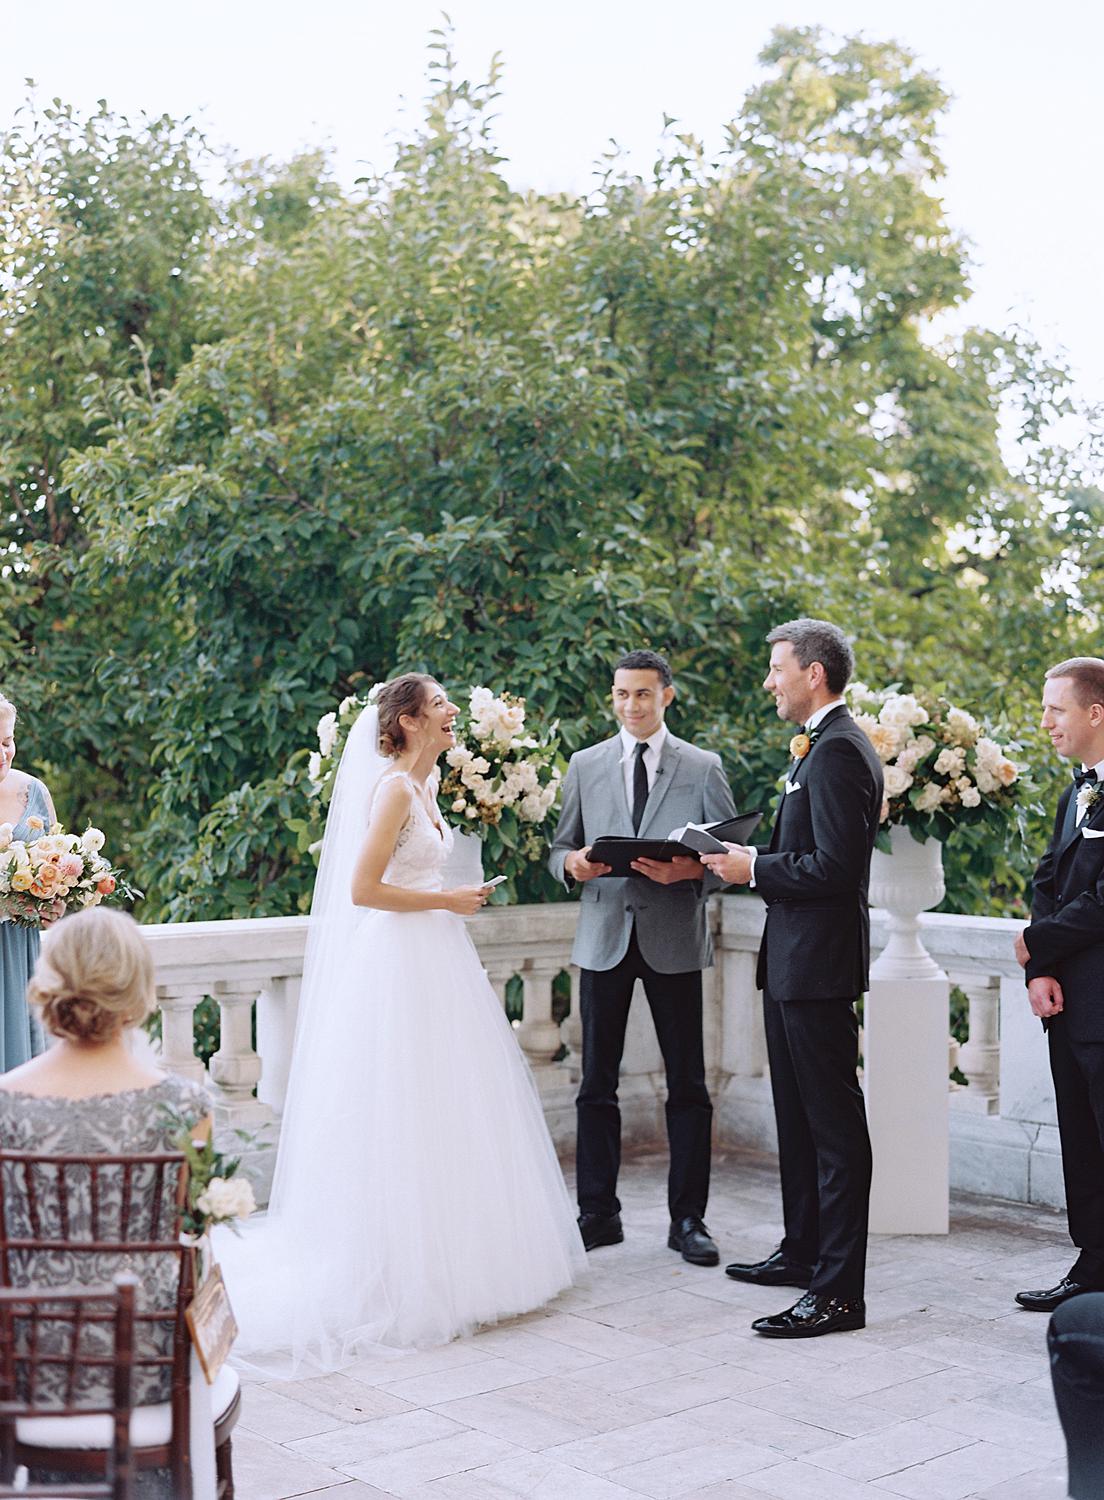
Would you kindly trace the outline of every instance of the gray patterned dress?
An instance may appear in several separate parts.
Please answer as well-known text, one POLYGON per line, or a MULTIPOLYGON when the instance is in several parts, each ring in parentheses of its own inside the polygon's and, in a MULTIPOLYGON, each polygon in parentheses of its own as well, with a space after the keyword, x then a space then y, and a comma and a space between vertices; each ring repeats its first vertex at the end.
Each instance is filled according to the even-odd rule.
MULTIPOLYGON (((82 1155, 161 1152, 177 1149, 181 1121, 192 1127, 211 1112, 211 1099, 200 1085, 170 1075, 150 1087, 74 1100, 0 1090, 0 1149, 82 1155)), ((16 1285, 32 1283, 49 1287, 108 1284, 119 1269, 131 1269, 141 1282, 140 1304, 165 1309, 174 1305, 177 1263, 137 1252, 125 1267, 118 1258, 55 1252, 27 1253, 13 1266, 12 1279, 16 1285)), ((10 1165, 5 1167, 4 1193, 10 1231, 16 1237, 30 1236, 32 1232, 19 1174, 10 1165)), ((61 1236, 54 1174, 42 1168, 34 1185, 44 1236, 61 1236)), ((141 1406, 169 1399, 169 1369, 145 1369, 136 1372, 135 1403, 141 1406)), ((171 1327, 165 1323, 140 1326, 139 1342, 143 1353, 168 1354, 171 1348, 171 1327)), ((100 1201, 101 1225, 117 1224, 122 1205, 123 1187, 121 1175, 106 1189, 100 1201)), ((155 1191, 153 1167, 132 1175, 132 1196, 139 1203, 155 1191)), ((84 1221, 70 1215, 70 1239, 90 1238, 91 1206, 87 1204, 84 1221)), ((166 1185, 163 1223, 171 1221, 172 1190, 166 1185)), ((103 1392, 84 1387, 80 1393, 83 1399, 103 1399, 103 1392)), ((149 1223, 149 1209, 137 1219, 149 1223)))

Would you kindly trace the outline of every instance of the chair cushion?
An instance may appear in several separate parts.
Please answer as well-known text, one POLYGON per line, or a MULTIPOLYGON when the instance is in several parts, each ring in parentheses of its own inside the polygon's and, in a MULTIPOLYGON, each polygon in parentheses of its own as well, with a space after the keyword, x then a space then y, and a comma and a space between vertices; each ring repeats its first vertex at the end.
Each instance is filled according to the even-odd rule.
MULTIPOLYGON (((17 1442, 32 1447, 61 1450, 86 1449, 107 1450, 112 1442, 112 1418, 104 1413, 65 1417, 39 1417, 18 1419, 16 1423, 17 1442)), ((136 1408, 132 1412, 130 1428, 131 1445, 137 1449, 167 1445, 171 1437, 172 1418, 170 1402, 136 1408)), ((237 1394, 240 1382, 237 1372, 228 1365, 223 1365, 210 1391, 214 1422, 218 1422, 228 1409, 237 1394)))

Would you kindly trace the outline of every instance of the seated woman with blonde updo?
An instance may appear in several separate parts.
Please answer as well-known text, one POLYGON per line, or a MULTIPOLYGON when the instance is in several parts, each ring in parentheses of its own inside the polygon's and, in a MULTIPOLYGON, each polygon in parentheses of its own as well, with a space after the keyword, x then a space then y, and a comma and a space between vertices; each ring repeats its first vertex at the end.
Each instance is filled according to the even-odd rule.
MULTIPOLYGON (((153 1010, 155 995, 152 959, 137 924, 128 915, 98 907, 65 918, 47 933, 27 994, 54 1043, 42 1054, 0 1077, 0 1149, 56 1154, 107 1155, 176 1150, 183 1125, 199 1138, 210 1130, 210 1100, 201 1086, 164 1073, 133 1042, 135 1031, 153 1010)), ((101 1283, 108 1268, 97 1260, 95 1279, 87 1260, 57 1251, 28 1256, 18 1279, 59 1286, 83 1279, 82 1272, 101 1283)), ((159 1271, 174 1277, 176 1266, 159 1266, 144 1257, 145 1265, 134 1265, 149 1304, 172 1306, 173 1292, 159 1271)), ((18 1175, 13 1171, 4 1184, 9 1233, 31 1236, 18 1175)), ((169 1372, 144 1368, 136 1384, 136 1405, 167 1400, 169 1372)), ((71 1239, 89 1238, 89 1224, 71 1223, 71 1239)), ((151 1168, 144 1190, 155 1191, 151 1168)), ((122 1197, 122 1175, 113 1186, 122 1197)), ((141 1192, 144 1185, 135 1176, 134 1191, 141 1192)))

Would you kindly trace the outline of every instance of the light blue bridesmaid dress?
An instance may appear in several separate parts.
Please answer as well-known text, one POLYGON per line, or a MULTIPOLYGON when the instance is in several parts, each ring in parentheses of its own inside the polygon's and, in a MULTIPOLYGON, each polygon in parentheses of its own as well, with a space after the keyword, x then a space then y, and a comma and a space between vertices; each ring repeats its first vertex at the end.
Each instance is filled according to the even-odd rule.
MULTIPOLYGON (((0 1072, 5 1072, 25 1062, 43 1050, 42 1034, 36 1017, 30 1013, 26 1000, 26 989, 40 950, 40 934, 38 930, 24 927, 12 922, 0 922, 0 1047, 0 1072)), ((23 839, 32 833, 27 820, 33 816, 39 817, 47 827, 50 816, 44 787, 40 781, 31 778, 27 804, 19 822, 13 828, 13 838, 23 839)))

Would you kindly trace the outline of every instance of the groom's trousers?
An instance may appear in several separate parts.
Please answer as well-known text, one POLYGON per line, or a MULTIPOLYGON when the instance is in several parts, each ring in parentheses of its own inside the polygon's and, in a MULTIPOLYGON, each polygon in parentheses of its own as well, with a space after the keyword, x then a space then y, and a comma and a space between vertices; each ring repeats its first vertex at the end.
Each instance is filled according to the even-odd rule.
POLYGON ((667 1086, 666 1119, 670 1155, 668 1199, 671 1218, 704 1217, 709 1187, 712 1107, 705 1080, 702 1031, 702 983, 700 970, 670 974, 658 973, 645 962, 637 944, 634 926, 626 954, 614 968, 605 971, 581 970, 580 1001, 583 1038, 582 1075, 577 1101, 577 1195, 581 1212, 609 1216, 621 1210, 616 1191, 620 1162, 621 1135, 618 1084, 631 998, 636 980, 642 980, 665 1065, 667 1086))

